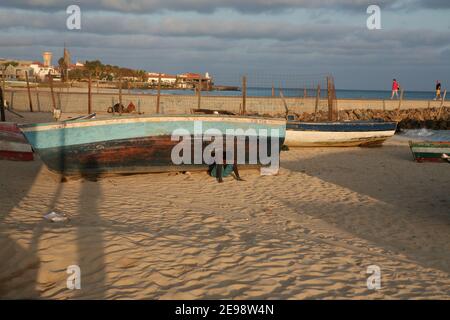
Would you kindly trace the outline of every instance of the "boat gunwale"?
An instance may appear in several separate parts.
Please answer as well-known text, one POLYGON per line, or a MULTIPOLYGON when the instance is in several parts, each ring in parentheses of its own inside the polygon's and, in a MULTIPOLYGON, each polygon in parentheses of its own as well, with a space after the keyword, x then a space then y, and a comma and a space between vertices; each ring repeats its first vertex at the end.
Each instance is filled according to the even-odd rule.
POLYGON ((338 124, 398 124, 398 122, 396 121, 392 121, 372 120, 351 120, 345 121, 347 120, 339 121, 323 121, 317 122, 309 121, 293 120, 289 120, 288 123, 292 123, 313 124, 321 125, 338 124))
POLYGON ((257 120, 257 123, 264 124, 268 124, 286 126, 286 120, 279 118, 268 118, 248 116, 208 115, 149 115, 145 116, 124 116, 120 118, 82 119, 69 122, 65 121, 25 124, 17 124, 21 131, 36 131, 57 129, 83 127, 93 125, 108 125, 116 123, 151 122, 178 121, 201 121, 201 119, 205 119, 205 121, 220 122, 239 122, 243 123, 247 122, 250 123, 257 120))
POLYGON ((392 121, 373 121, 367 120, 369 121, 327 122, 312 122, 292 121, 288 121, 286 125, 286 131, 291 131, 326 132, 332 133, 341 132, 380 132, 384 131, 388 132, 396 132, 398 124, 398 122, 392 121))
POLYGON ((450 141, 409 141, 409 144, 411 148, 414 147, 428 147, 430 148, 435 147, 443 147, 445 146, 450 147, 450 141))

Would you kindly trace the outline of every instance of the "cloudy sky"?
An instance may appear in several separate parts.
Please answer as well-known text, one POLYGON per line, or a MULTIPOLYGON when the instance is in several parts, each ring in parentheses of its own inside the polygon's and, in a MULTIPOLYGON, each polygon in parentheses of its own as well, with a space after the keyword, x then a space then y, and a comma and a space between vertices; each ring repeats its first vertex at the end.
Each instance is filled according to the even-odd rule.
POLYGON ((343 89, 389 89, 393 77, 399 78, 405 90, 432 90, 436 79, 442 80, 445 87, 450 84, 450 0, 444 0, 97 0, 0 0, 0 57, 9 58, 41 60, 42 50, 54 51, 54 63, 60 55, 65 41, 74 59, 79 61, 98 59, 106 63, 159 72, 175 73, 188 72, 209 72, 216 76, 225 78, 244 73, 252 73, 302 75, 333 73, 337 87, 343 89), (382 30, 367 30, 367 7, 373 3, 381 7, 382 30), (81 30, 67 30, 67 7, 74 4, 81 8, 81 30))

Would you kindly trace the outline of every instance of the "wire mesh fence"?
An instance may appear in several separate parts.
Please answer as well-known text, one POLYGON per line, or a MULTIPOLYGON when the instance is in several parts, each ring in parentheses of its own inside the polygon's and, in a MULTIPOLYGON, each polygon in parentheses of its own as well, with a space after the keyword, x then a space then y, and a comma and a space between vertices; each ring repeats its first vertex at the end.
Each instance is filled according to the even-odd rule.
POLYGON ((207 85, 202 85, 200 80, 198 85, 189 92, 182 92, 166 90, 160 91, 160 109, 170 113, 180 111, 187 113, 202 109, 226 111, 241 114, 256 114, 269 116, 284 115, 288 112, 293 113, 318 111, 327 106, 329 75, 323 74, 308 75, 288 74, 280 74, 246 73, 233 75, 222 75, 206 80, 211 82, 207 85))
POLYGON ((27 106, 29 99, 37 111, 50 111, 54 109, 59 109, 63 112, 85 113, 94 112, 107 112, 116 113, 136 112, 142 114, 191 114, 200 111, 218 111, 239 114, 284 117, 290 114, 329 112, 329 118, 333 120, 333 115, 337 113, 336 97, 333 78, 327 74, 270 74, 258 72, 250 72, 235 74, 219 74, 215 76, 195 74, 189 74, 189 78, 182 81, 177 79, 170 83, 160 75, 156 78, 156 82, 149 87, 142 87, 137 84, 121 80, 104 84, 94 79, 85 83, 80 82, 64 86, 60 84, 50 84, 48 88, 34 87, 31 91, 31 99, 23 92, 18 91, 7 93, 11 104, 27 106))

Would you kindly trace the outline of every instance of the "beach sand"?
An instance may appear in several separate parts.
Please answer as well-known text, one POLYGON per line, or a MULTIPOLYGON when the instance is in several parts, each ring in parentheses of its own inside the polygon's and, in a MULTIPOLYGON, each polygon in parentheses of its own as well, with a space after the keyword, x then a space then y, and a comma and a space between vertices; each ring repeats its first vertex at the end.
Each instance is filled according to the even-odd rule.
MULTIPOLYGON (((95 182, 82 179, 72 179, 63 183, 37 159, 32 162, 0 161, 0 298, 89 299, 255 299, 450 299, 450 166, 446 164, 420 164, 413 162, 406 141, 394 137, 383 148, 295 149, 282 153, 280 174, 276 176, 260 176, 257 170, 242 170, 243 183, 228 178, 221 185, 205 173, 177 174, 151 174, 105 177, 95 182), (69 290, 66 286, 69 265, 78 265, 81 269, 81 290, 69 290), (367 266, 378 265, 381 271, 381 290, 367 289, 367 266), (44 220, 42 216, 51 211, 63 212, 71 218, 68 222, 52 223, 44 220)), ((36 121, 41 115, 26 116, 28 121, 36 121)))

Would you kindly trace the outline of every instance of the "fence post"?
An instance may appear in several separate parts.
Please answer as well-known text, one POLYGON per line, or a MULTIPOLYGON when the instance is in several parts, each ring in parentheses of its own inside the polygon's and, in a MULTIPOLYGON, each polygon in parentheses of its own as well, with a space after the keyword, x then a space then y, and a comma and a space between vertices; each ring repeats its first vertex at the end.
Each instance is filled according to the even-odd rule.
POLYGON ((315 104, 314 119, 314 121, 317 121, 317 116, 318 110, 320 99, 320 83, 317 88, 317 92, 315 104))
POLYGON ((199 81, 197 88, 197 108, 200 109, 201 109, 201 99, 202 83, 202 79, 200 76, 199 81))
POLYGON ((12 110, 14 105, 14 93, 16 92, 12 91, 11 90, 11 95, 10 102, 8 106, 10 110, 12 110))
POLYGON ((337 104, 337 100, 335 90, 334 81, 332 77, 333 76, 327 76, 327 87, 328 107, 328 115, 329 121, 337 121, 339 116, 338 115, 337 104))
POLYGON ((156 112, 158 115, 160 112, 160 99, 161 83, 161 74, 159 74, 158 77, 157 95, 156 112))
POLYGON ((243 76, 242 81, 242 100, 243 98, 242 114, 245 115, 246 113, 246 107, 247 89, 247 77, 245 76, 243 76))
POLYGON ((25 72, 25 73, 27 88, 28 93, 29 105, 30 112, 33 112, 33 108, 31 94, 29 80, 28 71, 25 72))
POLYGON ((36 91, 36 95, 37 105, 38 112, 42 111, 41 110, 40 100, 39 96, 39 92, 37 86, 35 87, 36 91))
POLYGON ((282 88, 280 87, 279 89, 280 93, 280 97, 282 100, 285 110, 285 118, 287 119, 289 114, 289 110, 287 102, 286 102, 282 88))
POLYGON ((3 70, 2 75, 2 85, 3 93, 5 93, 5 76, 4 74, 5 70, 3 70))
POLYGON ((61 110, 62 110, 61 96, 61 92, 58 92, 57 95, 57 101, 58 109, 61 110))
POLYGON ((119 115, 122 115, 122 80, 120 76, 119 81, 119 115))
POLYGON ((328 120, 331 121, 332 121, 333 116, 332 113, 332 106, 330 85, 330 79, 328 75, 326 79, 327 83, 327 91, 328 109, 328 120))
POLYGON ((399 115, 400 109, 402 104, 404 93, 404 89, 402 88, 401 90, 399 103, 398 106, 397 111, 397 115, 399 115))
POLYGON ((4 106, 3 90, 4 89, 0 88, 0 120, 4 122, 5 121, 6 121, 4 106))
POLYGON ((53 78, 51 74, 48 75, 49 79, 49 82, 51 94, 53 107, 53 110, 56 110, 57 109, 56 104, 55 95, 54 97, 53 82, 53 78))
POLYGON ((440 118, 442 110, 443 110, 444 104, 446 98, 447 90, 445 90, 444 93, 444 95, 443 95, 440 107, 437 118, 438 119, 440 118))
POLYGON ((114 111, 115 101, 114 96, 112 96, 112 113, 114 117, 115 113, 115 109, 114 111))
POLYGON ((89 75, 88 86, 88 114, 90 114, 92 113, 92 109, 91 92, 92 79, 91 75, 89 75))

